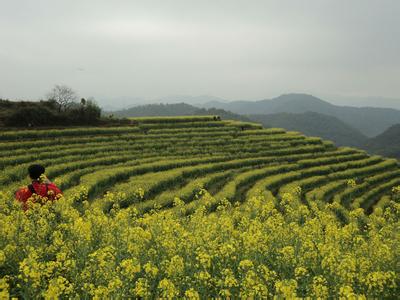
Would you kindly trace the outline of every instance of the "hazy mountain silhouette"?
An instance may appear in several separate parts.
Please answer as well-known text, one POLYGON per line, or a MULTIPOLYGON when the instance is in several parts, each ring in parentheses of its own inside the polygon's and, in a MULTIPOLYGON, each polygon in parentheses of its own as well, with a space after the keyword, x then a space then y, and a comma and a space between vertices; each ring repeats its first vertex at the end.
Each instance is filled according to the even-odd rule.
POLYGON ((348 96, 334 95, 336 96, 331 96, 321 97, 327 100, 327 101, 336 105, 346 106, 363 107, 371 107, 388 108, 392 108, 400 110, 400 98, 391 98, 378 96, 362 97, 348 96))
POLYGON ((250 119, 244 116, 233 113, 220 109, 212 108, 208 109, 195 107, 195 106, 186 103, 166 104, 161 104, 152 104, 142 105, 118 111, 111 112, 114 116, 119 117, 129 117, 152 116, 171 116, 194 115, 219 115, 223 119, 229 119, 245 121, 251 121, 250 119))
POLYGON ((372 137, 381 133, 389 127, 399 122, 400 118, 400 110, 388 108, 356 107, 334 105, 311 95, 303 94, 286 94, 270 100, 250 101, 236 101, 225 103, 224 102, 212 101, 204 104, 203 107, 214 107, 245 115, 256 114, 293 113, 315 112, 336 117, 367 136, 372 137))
MULTIPOLYGON (((307 110, 311 104, 319 110, 337 108, 333 105, 314 97, 306 97, 300 101, 293 101, 294 94, 289 97, 282 96, 283 101, 279 103, 277 101, 271 106, 275 105, 274 109, 283 109, 278 105, 291 104, 290 109, 296 111, 304 111, 300 113, 288 112, 281 112, 269 114, 255 114, 241 115, 219 108, 200 108, 186 103, 166 104, 154 104, 142 105, 119 111, 112 112, 115 116, 120 117, 157 116, 202 115, 219 115, 223 119, 231 119, 245 121, 253 121, 261 123, 266 127, 280 127, 289 130, 298 131, 306 135, 315 136, 334 141, 337 146, 350 146, 362 148, 372 153, 393 157, 400 158, 400 124, 393 125, 382 133, 373 138, 369 138, 360 131, 337 117, 323 113, 311 112, 307 110)), ((249 102, 247 101, 237 101, 235 104, 236 109, 245 109, 249 102)), ((260 111, 263 106, 262 102, 271 101, 273 100, 265 100, 260 103, 260 111)), ((373 111, 372 115, 376 116, 377 112, 373 111)), ((359 112, 352 113, 358 117, 359 112)), ((347 107, 338 107, 341 109, 347 109, 347 107)), ((375 125, 371 120, 371 126, 375 125)), ((396 110, 389 110, 396 112, 396 110)))
POLYGON ((364 148, 368 150, 369 152, 382 155, 384 156, 393 157, 400 159, 400 123, 392 126, 379 135, 366 141, 364 148))
POLYGON ((193 115, 198 109, 197 107, 184 103, 169 104, 165 104, 159 103, 161 104, 153 104, 141 105, 117 111, 114 111, 111 113, 117 117, 129 117, 150 116, 174 116, 189 115, 193 115))
POLYGON ((313 112, 307 112, 298 114, 292 113, 280 113, 264 115, 248 115, 249 118, 264 125, 264 127, 277 127, 298 131, 310 136, 316 136, 331 140, 338 146, 350 146, 359 147, 365 143, 367 139, 367 137, 357 130, 335 117, 313 112))

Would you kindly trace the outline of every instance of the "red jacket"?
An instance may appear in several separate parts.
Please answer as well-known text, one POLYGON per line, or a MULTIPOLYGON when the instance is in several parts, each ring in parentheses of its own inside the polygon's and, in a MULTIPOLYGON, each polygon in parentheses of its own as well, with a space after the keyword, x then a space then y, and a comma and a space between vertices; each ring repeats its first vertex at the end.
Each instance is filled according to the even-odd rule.
POLYGON ((50 200, 57 200, 62 194, 61 190, 53 183, 51 182, 41 183, 37 181, 33 181, 31 185, 24 187, 20 189, 16 192, 16 200, 22 203, 23 205, 23 209, 25 210, 28 208, 26 203, 29 198, 34 194, 38 195, 42 197, 45 197, 50 200))

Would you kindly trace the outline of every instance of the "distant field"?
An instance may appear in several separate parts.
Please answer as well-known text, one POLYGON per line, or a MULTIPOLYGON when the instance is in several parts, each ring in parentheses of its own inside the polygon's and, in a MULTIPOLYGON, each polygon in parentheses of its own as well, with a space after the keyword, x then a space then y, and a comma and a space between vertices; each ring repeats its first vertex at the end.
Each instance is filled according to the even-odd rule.
POLYGON ((72 297, 76 296, 105 298, 138 297, 149 298, 246 297, 348 297, 352 295, 389 298, 398 292, 398 234, 400 168, 398 160, 368 155, 363 151, 351 148, 337 148, 330 142, 277 128, 263 128, 259 124, 234 121, 222 121, 218 116, 132 118, 136 125, 124 127, 97 127, 43 130, 2 131, 0 135, 1 200, 0 211, 0 280, 0 288, 12 296, 27 298, 40 296, 72 297), (15 204, 11 192, 28 183, 26 169, 32 162, 46 165, 46 175, 60 186, 66 196, 54 205, 36 205, 25 215, 15 204), (31 250, 13 251, 21 247, 31 250))

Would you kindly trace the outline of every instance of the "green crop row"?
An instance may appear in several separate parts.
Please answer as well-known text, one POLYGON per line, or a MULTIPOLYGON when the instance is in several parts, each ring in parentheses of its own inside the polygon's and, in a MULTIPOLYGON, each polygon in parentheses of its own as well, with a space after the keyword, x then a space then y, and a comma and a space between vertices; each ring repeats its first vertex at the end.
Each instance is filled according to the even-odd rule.
MULTIPOLYGON (((349 172, 355 171, 364 165, 357 164, 351 161, 351 165, 343 171, 337 171, 330 173, 325 174, 327 175, 320 175, 308 177, 303 177, 298 180, 281 187, 278 194, 284 194, 282 193, 293 191, 297 187, 301 187, 301 195, 304 196, 305 192, 310 190, 317 189, 319 185, 329 182, 336 181, 340 179, 345 179, 349 172)), ((379 160, 373 160, 369 158, 365 165, 369 165, 371 161, 372 162, 379 162, 379 160)), ((318 200, 322 200, 324 198, 318 198, 318 200)), ((339 166, 341 169, 342 167, 340 164, 339 166)))
POLYGON ((221 121, 224 123, 229 126, 232 126, 240 128, 242 130, 248 130, 261 129, 264 127, 260 124, 250 122, 236 121, 227 120, 229 121, 221 121))
POLYGON ((9 141, 0 143, 0 151, 21 149, 26 151, 28 149, 34 147, 36 148, 41 147, 48 147, 50 142, 59 145, 85 144, 90 143, 110 143, 118 140, 121 141, 134 141, 141 142, 145 140, 156 139, 180 139, 198 137, 211 138, 209 137, 220 136, 232 137, 236 129, 230 130, 226 127, 219 127, 217 128, 198 128, 195 130, 180 129, 180 132, 171 132, 167 130, 161 130, 157 132, 150 131, 146 134, 138 132, 123 134, 106 135, 86 136, 69 136, 55 137, 51 139, 40 139, 21 141, 9 141))
POLYGON ((359 183, 352 187, 349 187, 346 191, 341 194, 338 194, 336 197, 337 201, 339 199, 344 206, 348 207, 353 205, 353 199, 359 198, 364 194, 369 192, 371 188, 375 186, 375 185, 379 185, 387 181, 400 176, 400 170, 396 168, 392 168, 395 170, 387 169, 383 173, 382 170, 377 170, 380 172, 377 174, 371 173, 374 175, 369 177, 365 176, 365 178, 362 183, 359 183))
MULTIPOLYGON (((341 179, 346 179, 349 173, 354 172, 358 172, 360 168, 367 166, 373 165, 380 162, 379 157, 372 157, 364 160, 362 164, 352 161, 344 168, 344 164, 339 164, 323 175, 320 174, 315 176, 313 172, 310 173, 312 177, 308 177, 303 173, 300 180, 292 182, 286 186, 281 187, 279 193, 287 192, 294 189, 296 186, 301 187, 302 195, 309 190, 318 188, 318 186, 327 182, 335 181, 341 179), (338 171, 342 169, 344 171, 338 171)), ((321 197, 319 200, 323 200, 321 197)))
POLYGON ((227 125, 221 121, 214 121, 212 122, 188 122, 166 123, 155 123, 143 124, 139 124, 139 128, 142 130, 160 129, 164 129, 185 128, 193 128, 214 127, 224 127, 227 125))
POLYGON ((216 198, 221 198, 225 197, 231 200, 239 200, 240 198, 244 198, 246 189, 244 188, 265 177, 274 174, 279 171, 286 172, 290 170, 312 165, 320 165, 328 162, 333 163, 364 158, 365 154, 354 152, 348 149, 343 149, 335 152, 317 153, 310 154, 290 155, 286 161, 291 163, 296 162, 296 164, 286 165, 280 165, 277 167, 273 166, 254 170, 252 170, 244 174, 240 174, 237 178, 235 178, 226 186, 225 186, 223 191, 216 195, 216 198), (282 166, 282 169, 278 168, 282 166))
MULTIPOLYGON (((170 148, 173 151, 178 151, 177 147, 180 146, 187 149, 194 149, 193 147, 197 146, 201 149, 206 150, 206 146, 214 146, 225 151, 233 153, 240 149, 245 150, 246 148, 239 144, 235 144, 231 147, 221 147, 222 141, 216 140, 218 141, 206 142, 199 144, 195 141, 192 141, 191 147, 186 144, 182 144, 176 143, 172 145, 163 143, 159 144, 139 145, 134 146, 117 144, 106 145, 99 147, 86 147, 82 149, 81 147, 71 147, 66 149, 55 146, 52 152, 45 151, 38 153, 30 153, 23 156, 8 157, 1 161, 2 165, 0 167, 10 166, 32 161, 35 160, 56 159, 62 157, 74 155, 82 156, 83 157, 89 155, 95 155, 100 152, 113 152, 130 151, 133 153, 136 151, 151 151, 149 152, 165 151, 170 148)), ((249 145, 251 151, 258 152, 264 149, 268 149, 269 147, 274 148, 267 144, 262 144, 257 148, 257 144, 249 145)), ((286 151, 292 152, 302 151, 302 147, 298 147, 298 149, 283 149, 286 151)), ((278 145, 277 149, 288 146, 287 145, 278 145)), ((218 149, 210 148, 209 150, 214 152, 218 149)), ((191 152, 196 152, 192 150, 191 152)))
POLYGON ((346 188, 347 184, 347 180, 339 180, 337 181, 329 182, 324 185, 323 186, 316 189, 311 190, 306 193, 305 197, 311 201, 315 201, 318 200, 327 202, 331 202, 334 195, 336 193, 346 188))
POLYGON ((141 186, 144 190, 144 199, 149 200, 156 196, 167 188, 172 189, 176 186, 184 183, 197 177, 221 171, 269 163, 276 158, 265 157, 263 158, 251 158, 235 160, 226 160, 225 158, 220 161, 214 161, 211 163, 195 164, 185 167, 179 166, 176 168, 144 175, 140 176, 135 176, 131 179, 129 179, 124 183, 114 186, 114 191, 124 191, 127 195, 127 199, 129 199, 131 194, 135 194, 137 189, 141 186))
POLYGON ((370 212, 377 201, 377 198, 387 192, 390 192, 393 187, 400 185, 400 177, 397 177, 393 179, 374 187, 360 197, 356 198, 352 204, 352 208, 362 207, 365 211, 370 212))
MULTIPOLYGON (((174 143, 174 145, 181 145, 197 147, 202 147, 205 145, 217 145, 229 143, 239 145, 245 142, 253 144, 257 141, 249 140, 243 140, 241 141, 230 138, 222 139, 224 140, 216 139, 196 139, 191 138, 182 143, 178 143, 176 139, 165 141, 163 143, 161 139, 156 139, 155 140, 150 139, 145 143, 139 143, 138 141, 132 140, 117 142, 113 142, 107 143, 103 141, 99 143, 86 143, 84 148, 90 148, 92 154, 94 148, 99 147, 99 151, 108 151, 103 148, 106 147, 122 147, 132 146, 132 149, 142 149, 148 147, 155 149, 156 147, 163 148, 169 144, 167 143, 174 143)), ((3 160, 1 168, 9 164, 21 163, 27 160, 31 160, 34 154, 39 154, 38 158, 41 158, 40 154, 46 157, 50 157, 48 152, 54 152, 63 155, 62 151, 72 151, 75 149, 81 149, 83 145, 77 145, 73 144, 71 145, 49 145, 44 148, 39 148, 32 151, 25 150, 20 152, 16 152, 13 156, 3 160), (25 155, 26 158, 19 157, 25 155)), ((286 136, 282 136, 282 141, 287 140, 286 136)), ((304 139, 304 143, 307 144, 308 139, 304 139)), ((261 140, 258 142, 268 141, 268 139, 261 140)), ((311 144, 314 141, 310 141, 311 144)))
MULTIPOLYGON (((239 167, 240 169, 238 177, 243 176, 241 172, 248 170, 250 168, 243 168, 244 165, 248 165, 246 161, 244 161, 237 164, 230 162, 224 163, 223 166, 213 166, 209 167, 205 166, 201 166, 201 168, 201 170, 194 170, 200 168, 200 167, 193 167, 190 172, 186 172, 183 170, 182 175, 186 178, 194 176, 197 176, 199 171, 203 175, 209 172, 214 172, 219 171, 221 167, 227 170, 231 171, 235 167, 239 167)), ((282 162, 279 168, 274 165, 279 163, 276 159, 270 166, 261 169, 264 176, 266 172, 265 169, 272 173, 280 171, 286 171, 282 168, 282 162)), ((216 199, 219 199, 221 194, 229 197, 228 192, 231 188, 235 181, 230 180, 225 186, 222 191, 215 196, 216 199)), ((262 167, 264 163, 259 160, 252 163, 249 165, 256 168, 262 167)), ((296 158, 296 154, 295 156, 281 157, 281 162, 288 160, 286 159, 295 160, 296 158)), ((302 155, 297 155, 298 160, 307 156, 302 155)), ((250 174, 257 172, 253 170, 252 171, 246 172, 245 175, 250 174)), ((163 203, 171 204, 172 198, 173 197, 169 197, 169 201, 163 203)), ((149 203, 157 203, 157 198, 149 203)), ((311 155, 315 157, 315 154, 309 154, 308 156, 311 157, 311 155)), ((151 207, 151 205, 146 205, 147 208, 151 207)), ((235 171, 234 174, 238 174, 235 171)), ((168 177, 165 174, 164 177, 168 177)), ((337 161, 336 157, 334 160, 337 161)))
POLYGON ((92 199, 101 192, 104 192, 108 188, 118 182, 121 182, 128 179, 133 176, 146 174, 146 173, 166 170, 203 163, 218 162, 224 160, 229 160, 232 158, 220 156, 221 157, 207 157, 196 159, 186 158, 188 159, 168 160, 162 160, 157 162, 144 165, 137 167, 126 167, 112 168, 95 172, 81 178, 81 183, 88 187, 89 195, 92 199))
POLYGON ((217 121, 221 118, 217 115, 206 115, 204 116, 170 116, 160 117, 156 116, 154 117, 131 117, 128 119, 135 121, 140 124, 144 124, 163 123, 163 124, 167 123, 196 122, 202 122, 217 121))
MULTIPOLYGON (((184 180, 192 179, 206 174, 228 169, 237 168, 241 168, 245 166, 259 166, 266 163, 271 163, 279 161, 283 161, 286 159, 294 159, 295 157, 292 156, 288 157, 268 157, 230 161, 222 163, 217 163, 202 165, 198 167, 197 166, 193 166, 186 168, 181 168, 178 170, 166 170, 165 172, 161 172, 149 175, 145 174, 141 176, 134 176, 132 180, 128 179, 126 183, 118 184, 114 186, 113 191, 124 191, 127 195, 126 199, 133 198, 129 195, 135 195, 138 188, 141 187, 145 189, 145 198, 152 198, 154 191, 163 192, 162 188, 167 185, 169 189, 173 188, 173 182, 175 185, 180 183, 184 180), (162 182, 168 182, 165 184, 162 182)), ((301 155, 297 158, 305 158, 308 156, 301 155)))
POLYGON ((338 163, 334 160, 325 162, 324 165, 320 165, 316 167, 304 168, 294 171, 288 172, 284 174, 276 175, 265 179, 258 182, 249 190, 248 195, 253 196, 259 192, 267 189, 274 192, 280 187, 293 181, 312 176, 319 176, 344 170, 346 174, 354 170, 349 170, 347 169, 361 167, 368 165, 375 164, 381 160, 375 156, 370 158, 362 159, 359 160, 341 163, 338 163))
MULTIPOLYGON (((302 201, 331 201, 334 193, 334 201, 342 203, 342 208, 349 206, 353 198, 357 197, 356 205, 369 209, 387 194, 389 187, 400 175, 398 161, 384 159, 378 156, 369 157, 364 151, 348 148, 336 148, 332 142, 277 128, 264 129, 258 124, 235 121, 223 121, 213 116, 133 118, 134 126, 11 131, 2 131, 0 135, 0 166, 1 172, 0 184, 13 189, 26 181, 26 169, 33 161, 46 166, 48 176, 56 181, 67 194, 73 194, 76 186, 85 184, 93 204, 104 205, 98 202, 99 196, 108 191, 115 193, 125 192, 126 197, 117 203, 123 207, 134 204, 142 214, 156 207, 168 208, 172 206, 175 196, 182 198, 187 214, 205 204, 210 211, 224 198, 232 202, 242 201, 248 196, 257 195, 257 190, 262 191, 270 200, 301 187, 298 199, 302 201), (197 195, 205 187, 215 196, 212 204, 210 198, 197 195), (347 185, 347 179, 356 179, 357 185, 354 189, 347 185), (140 188, 145 194, 137 197, 140 188)), ((111 201, 105 205, 110 209, 111 201)), ((339 208, 337 215, 343 214, 339 208)))
MULTIPOLYGON (((298 175, 296 176, 287 175, 291 178, 298 180, 294 182, 287 182, 285 186, 280 186, 280 193, 292 191, 295 186, 300 186, 304 190, 314 186, 318 183, 325 182, 331 180, 330 176, 333 171, 336 177, 339 169, 347 168, 355 165, 357 168, 360 164, 356 161, 363 161, 363 164, 371 161, 370 159, 366 159, 366 155, 362 153, 356 153, 351 155, 339 155, 335 157, 329 158, 324 157, 311 160, 304 160, 298 161, 297 173, 291 173, 298 175), (306 176, 311 175, 313 179, 306 176), (299 180, 296 178, 302 178, 299 180)), ((374 162, 376 160, 372 160, 374 162)))
MULTIPOLYGON (((393 170, 398 169, 398 163, 394 160, 385 160, 380 163, 374 166, 369 166, 362 168, 356 172, 351 173, 347 174, 346 178, 350 178, 352 179, 360 177, 366 177, 372 175, 376 175, 372 177, 380 178, 380 176, 384 177, 393 170)), ((351 203, 355 197, 359 197, 363 193, 367 191, 367 185, 369 185, 368 181, 366 181, 365 185, 361 184, 358 184, 354 187, 349 187, 345 190, 336 194, 333 200, 337 202, 342 204, 346 208, 350 207, 351 203)))
POLYGON ((141 130, 137 127, 131 127, 90 127, 84 128, 84 127, 65 129, 53 129, 31 130, 4 131, 0 131, 0 140, 5 141, 10 140, 17 140, 30 139, 59 137, 72 136, 85 136, 89 135, 112 134, 122 134, 127 133, 138 132, 141 130))

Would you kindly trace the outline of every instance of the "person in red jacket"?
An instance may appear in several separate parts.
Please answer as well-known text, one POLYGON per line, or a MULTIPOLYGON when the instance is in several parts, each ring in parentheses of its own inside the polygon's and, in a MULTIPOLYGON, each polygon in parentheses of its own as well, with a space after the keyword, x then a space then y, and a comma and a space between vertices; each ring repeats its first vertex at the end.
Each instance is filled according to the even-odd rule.
POLYGON ((29 176, 33 182, 26 187, 23 187, 16 192, 16 200, 22 203, 23 208, 25 211, 28 207, 27 203, 28 199, 32 198, 32 201, 34 202, 39 198, 45 201, 49 200, 53 201, 59 199, 62 194, 61 190, 53 183, 48 180, 44 174, 46 169, 41 165, 36 164, 29 166, 28 170, 29 176))

